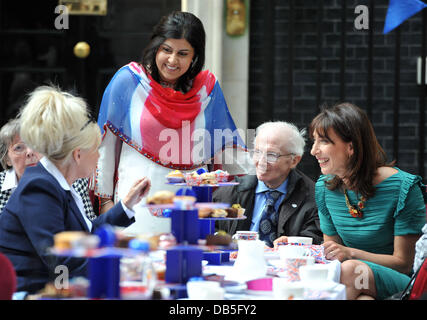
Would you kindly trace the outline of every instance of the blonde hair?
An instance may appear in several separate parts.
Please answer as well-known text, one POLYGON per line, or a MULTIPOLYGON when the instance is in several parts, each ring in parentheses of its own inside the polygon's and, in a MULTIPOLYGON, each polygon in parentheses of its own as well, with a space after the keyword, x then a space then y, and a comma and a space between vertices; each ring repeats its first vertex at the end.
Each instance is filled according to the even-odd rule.
POLYGON ((86 103, 82 98, 74 96, 57 88, 50 86, 41 86, 34 90, 31 94, 26 104, 20 113, 21 125, 20 135, 22 140, 32 149, 44 155, 50 160, 54 162, 64 162, 69 160, 73 151, 78 148, 88 150, 99 147, 101 140, 100 130, 96 122, 90 122, 90 119, 86 103))

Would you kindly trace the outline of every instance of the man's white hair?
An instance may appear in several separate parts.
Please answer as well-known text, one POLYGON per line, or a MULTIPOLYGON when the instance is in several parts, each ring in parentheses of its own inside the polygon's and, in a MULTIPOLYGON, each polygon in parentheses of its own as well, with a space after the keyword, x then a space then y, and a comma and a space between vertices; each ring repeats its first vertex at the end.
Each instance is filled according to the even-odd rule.
POLYGON ((303 155, 306 142, 305 143, 306 128, 299 130, 294 124, 283 121, 273 121, 269 122, 265 122, 256 128, 256 133, 255 140, 260 132, 265 130, 279 132, 283 139, 283 146, 286 148, 287 152, 292 153, 299 156, 303 155))

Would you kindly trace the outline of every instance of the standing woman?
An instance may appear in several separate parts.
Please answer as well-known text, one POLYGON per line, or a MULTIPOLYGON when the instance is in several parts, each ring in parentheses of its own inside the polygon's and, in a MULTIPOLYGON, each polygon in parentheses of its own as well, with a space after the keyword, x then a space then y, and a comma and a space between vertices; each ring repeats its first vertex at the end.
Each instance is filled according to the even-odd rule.
POLYGON ((85 216, 83 200, 71 185, 79 178, 86 178, 93 174, 99 155, 98 149, 101 141, 99 126, 90 120, 86 105, 82 99, 50 87, 39 87, 31 95, 21 114, 21 128, 20 135, 25 144, 43 156, 37 165, 26 169, 0 216, 0 251, 7 256, 14 266, 18 280, 17 291, 35 292, 57 276, 55 270, 57 266, 64 265, 68 267, 69 276, 85 276, 87 260, 51 256, 46 249, 54 245, 54 235, 63 231, 81 231, 92 232, 103 223, 125 227, 134 222, 132 207, 147 193, 150 183, 146 178, 138 179, 125 197, 105 214, 91 221, 85 216))
MULTIPOLYGON (((154 28, 151 40, 144 51, 141 63, 132 62, 120 69, 114 76, 105 91, 99 113, 98 123, 103 133, 103 137, 95 180, 95 195, 100 197, 101 214, 125 195, 137 175, 148 176, 153 182, 151 192, 168 189, 176 192, 177 187, 165 185, 166 180, 165 176, 172 170, 195 170, 213 163, 220 163, 232 175, 249 173, 253 168, 244 144, 230 115, 220 87, 213 74, 207 70, 202 71, 205 59, 205 32, 201 21, 189 12, 173 12, 167 16, 164 16, 154 28), (221 135, 227 135, 224 140, 221 135)), ((136 222, 128 231, 141 232, 170 232, 170 219, 160 219, 151 215, 147 209, 137 213, 136 222)))
POLYGON ((385 153, 379 144, 369 119, 363 110, 349 103, 342 103, 331 108, 327 108, 314 118, 310 126, 310 134, 314 141, 311 153, 317 159, 323 174, 316 183, 315 195, 318 208, 321 229, 324 235, 325 254, 327 259, 338 259, 341 263, 341 282, 346 285, 347 299, 357 299, 370 298, 383 299, 403 290, 409 282, 409 277, 414 259, 415 244, 420 236, 422 228, 426 221, 425 207, 421 188, 422 184, 421 177, 407 173, 387 163, 385 153))

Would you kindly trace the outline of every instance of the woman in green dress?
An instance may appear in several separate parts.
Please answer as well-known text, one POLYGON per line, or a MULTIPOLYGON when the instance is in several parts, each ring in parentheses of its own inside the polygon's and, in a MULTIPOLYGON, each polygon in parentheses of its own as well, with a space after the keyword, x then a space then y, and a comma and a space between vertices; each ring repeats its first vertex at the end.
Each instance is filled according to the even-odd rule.
POLYGON ((322 174, 316 184, 316 195, 321 229, 324 235, 324 244, 326 259, 342 261, 340 281, 346 285, 347 299, 359 299, 368 298, 383 299, 404 289, 408 283, 414 259, 415 244, 420 236, 422 228, 426 221, 426 211, 421 189, 422 183, 421 178, 403 171, 387 162, 385 153, 378 142, 371 124, 365 112, 358 107, 348 103, 343 103, 326 109, 314 118, 310 126, 310 134, 313 139, 312 154, 318 161, 322 174))

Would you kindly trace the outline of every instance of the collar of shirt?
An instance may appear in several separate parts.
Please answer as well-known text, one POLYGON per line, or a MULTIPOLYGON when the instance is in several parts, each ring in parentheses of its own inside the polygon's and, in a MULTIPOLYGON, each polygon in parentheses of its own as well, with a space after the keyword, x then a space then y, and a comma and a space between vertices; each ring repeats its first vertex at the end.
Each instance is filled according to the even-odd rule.
POLYGON ((4 191, 12 189, 13 190, 17 187, 18 181, 15 170, 12 168, 11 168, 7 170, 5 176, 1 189, 1 191, 4 191))
POLYGON ((281 192, 284 194, 288 193, 287 192, 287 187, 289 178, 287 178, 279 187, 275 189, 271 189, 265 185, 266 184, 262 181, 258 180, 258 183, 255 192, 256 194, 263 193, 269 191, 276 190, 281 192))
MULTIPOLYGON (((258 180, 257 186, 255 190, 255 200, 253 212, 251 225, 250 230, 253 231, 259 231, 259 224, 261 217, 263 211, 266 204, 266 192, 274 190, 267 187, 264 182, 258 180)), ((273 189, 282 193, 278 199, 275 204, 275 210, 279 210, 278 209, 281 203, 285 197, 287 192, 288 178, 277 188, 273 189)))
POLYGON ((85 221, 87 225, 89 230, 92 230, 92 223, 87 217, 85 213, 83 201, 80 195, 76 192, 74 188, 70 186, 63 175, 59 170, 47 157, 44 157, 39 161, 44 168, 55 178, 63 189, 67 191, 70 191, 75 201, 77 206, 85 221))

